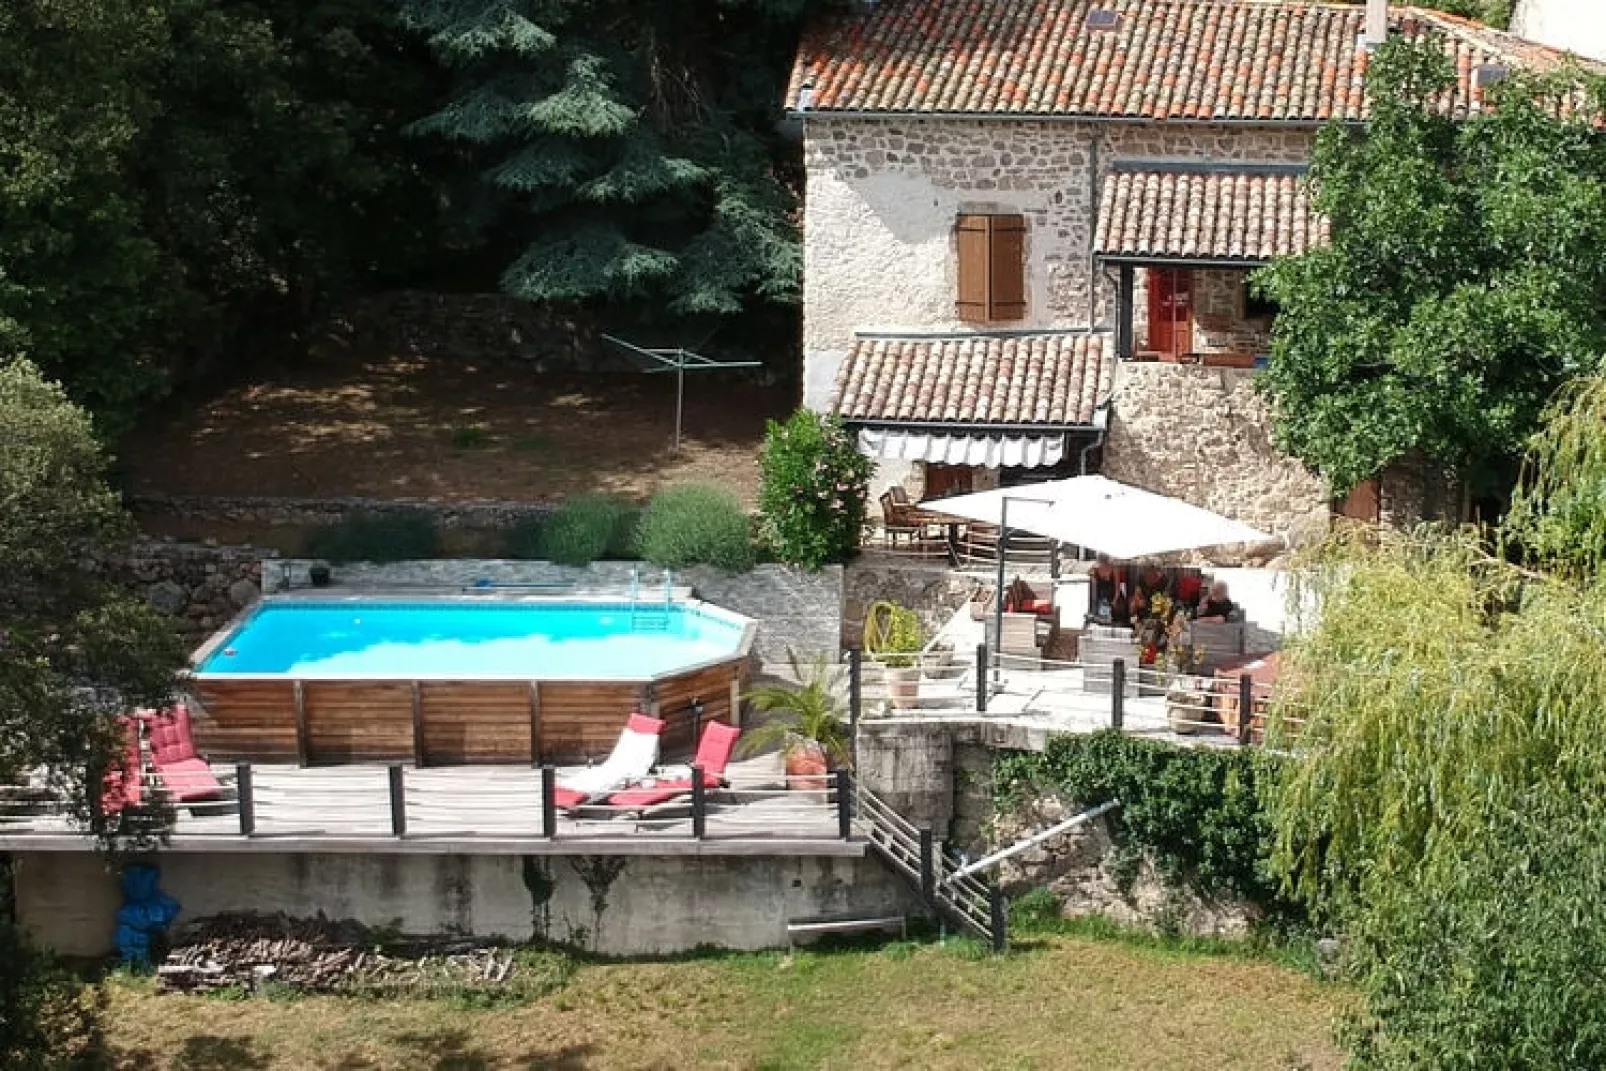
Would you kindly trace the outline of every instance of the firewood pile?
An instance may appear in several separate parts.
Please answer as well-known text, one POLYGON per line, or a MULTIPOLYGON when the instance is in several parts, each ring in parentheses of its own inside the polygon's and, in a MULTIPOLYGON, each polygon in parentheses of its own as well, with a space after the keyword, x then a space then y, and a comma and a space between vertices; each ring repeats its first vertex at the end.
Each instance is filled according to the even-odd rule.
POLYGON ((293 919, 282 916, 222 916, 198 921, 175 933, 170 951, 157 970, 159 990, 175 992, 203 992, 233 988, 254 991, 269 983, 304 992, 414 993, 423 995, 470 990, 494 991, 505 986, 518 969, 511 950, 475 938, 384 937, 353 922, 334 922, 324 919, 293 919))

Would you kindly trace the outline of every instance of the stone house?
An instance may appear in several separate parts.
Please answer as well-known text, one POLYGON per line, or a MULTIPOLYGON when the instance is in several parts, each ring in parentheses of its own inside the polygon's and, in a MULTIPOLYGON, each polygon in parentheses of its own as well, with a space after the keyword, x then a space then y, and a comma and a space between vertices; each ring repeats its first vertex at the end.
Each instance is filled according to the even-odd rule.
POLYGON ((1597 61, 1606 61, 1606 5, 1599 0, 1517 0, 1511 23, 1513 32, 1535 41, 1558 48, 1563 48, 1597 61))
MULTIPOLYGON (((1561 62, 1562 54, 1464 20, 1421 9, 1225 0, 863 0, 856 10, 804 36, 785 100, 790 117, 801 122, 805 166, 804 405, 844 416, 879 463, 877 490, 901 482, 917 498, 1095 470, 1285 534, 1325 524, 1333 505, 1322 481, 1272 446, 1266 409, 1250 381, 1267 350, 1274 311, 1246 286, 1253 269, 1326 240, 1326 223, 1313 213, 1302 181, 1318 129, 1329 121, 1364 122, 1368 46, 1388 33, 1439 40, 1456 58, 1460 79, 1447 106, 1462 116, 1481 108, 1484 86, 1506 65, 1561 62)), ((1367 487, 1347 508, 1384 519, 1422 511, 1417 479, 1367 487)))

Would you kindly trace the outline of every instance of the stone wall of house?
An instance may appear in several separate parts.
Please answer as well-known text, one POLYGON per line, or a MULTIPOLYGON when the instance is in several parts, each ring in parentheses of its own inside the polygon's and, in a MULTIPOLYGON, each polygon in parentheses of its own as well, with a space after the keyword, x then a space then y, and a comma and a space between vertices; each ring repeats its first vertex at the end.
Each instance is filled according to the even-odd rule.
POLYGON ((1300 543, 1326 530, 1331 507, 1324 482, 1298 462, 1277 451, 1271 440, 1269 411, 1264 401, 1253 391, 1252 371, 1167 364, 1124 363, 1117 378, 1102 472, 1111 477, 1185 500, 1300 543))
POLYGON ((855 120, 812 118, 805 122, 804 154, 806 170, 804 315, 805 405, 824 407, 836 372, 858 329, 957 331, 977 329, 955 317, 956 266, 954 228, 959 213, 1020 213, 1027 221, 1027 308, 1024 320, 996 326, 1016 329, 1111 325, 1114 313, 1114 284, 1102 269, 1090 273, 1096 187, 1113 161, 1123 159, 1301 162, 1308 158, 1314 133, 1190 124, 1100 124, 941 119, 855 120))
POLYGON ((1597 0, 1517 0, 1511 23, 1512 31, 1522 36, 1601 61, 1606 61, 1606 7, 1597 0))
POLYGON ((274 557, 274 552, 252 547, 186 543, 142 542, 108 559, 104 566, 108 578, 144 597, 152 606, 172 618, 181 636, 196 643, 255 601, 261 594, 263 559, 274 557))

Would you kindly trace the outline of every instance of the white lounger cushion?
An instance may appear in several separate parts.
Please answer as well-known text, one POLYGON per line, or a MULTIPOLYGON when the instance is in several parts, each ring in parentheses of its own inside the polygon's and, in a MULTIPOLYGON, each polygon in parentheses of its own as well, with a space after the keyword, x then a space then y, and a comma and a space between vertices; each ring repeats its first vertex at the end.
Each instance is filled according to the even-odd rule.
POLYGON ((626 729, 621 734, 608 758, 600 765, 582 770, 564 778, 560 783, 562 787, 590 796, 604 794, 616 791, 644 778, 650 773, 658 758, 661 737, 655 733, 644 733, 626 729))

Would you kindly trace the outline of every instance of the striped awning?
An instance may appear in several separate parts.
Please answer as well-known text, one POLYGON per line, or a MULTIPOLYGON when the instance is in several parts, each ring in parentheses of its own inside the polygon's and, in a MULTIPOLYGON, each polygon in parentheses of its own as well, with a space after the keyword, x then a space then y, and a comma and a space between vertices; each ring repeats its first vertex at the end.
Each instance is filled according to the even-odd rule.
POLYGON ((1038 468, 1055 466, 1065 458, 1067 437, 1063 434, 974 435, 865 428, 859 432, 860 450, 868 456, 886 460, 898 460, 992 468, 1038 468))

